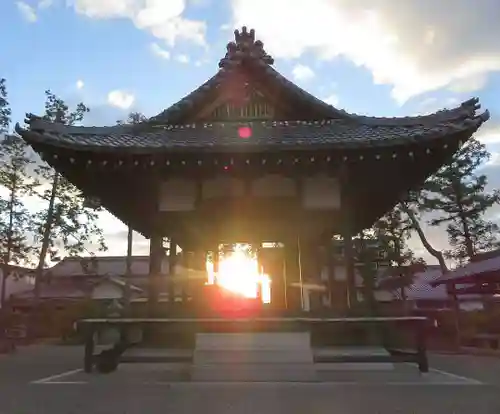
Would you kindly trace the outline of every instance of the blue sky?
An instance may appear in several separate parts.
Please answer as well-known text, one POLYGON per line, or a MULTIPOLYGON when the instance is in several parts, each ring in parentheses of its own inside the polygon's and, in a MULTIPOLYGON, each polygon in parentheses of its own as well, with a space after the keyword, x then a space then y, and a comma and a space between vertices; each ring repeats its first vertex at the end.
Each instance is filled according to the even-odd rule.
MULTIPOLYGON (((396 3, 392 0, 179 0, 2 0, 0 6, 0 33, 8 52, 0 55, 0 76, 7 79, 14 122, 22 122, 25 112, 41 113, 45 90, 50 89, 71 104, 82 101, 91 108, 86 125, 113 124, 133 109, 151 116, 157 114, 214 74, 234 28, 244 24, 256 29, 257 37, 264 41, 266 51, 275 57, 275 67, 284 75, 320 98, 348 111, 379 116, 402 116, 432 112, 445 107, 452 107, 474 95, 480 97, 482 105, 492 113, 492 118, 478 136, 493 153, 492 162, 486 167, 492 186, 500 186, 500 89, 500 28, 496 23, 500 17, 500 3, 496 0, 484 0, 472 8, 469 0, 400 0, 396 3)), ((122 254, 125 250, 124 228, 109 216, 103 215, 102 222, 108 236, 111 254, 122 254)), ((439 247, 446 247, 446 236, 434 229, 431 235, 439 247)), ((138 238, 135 253, 146 253, 148 244, 138 238)))

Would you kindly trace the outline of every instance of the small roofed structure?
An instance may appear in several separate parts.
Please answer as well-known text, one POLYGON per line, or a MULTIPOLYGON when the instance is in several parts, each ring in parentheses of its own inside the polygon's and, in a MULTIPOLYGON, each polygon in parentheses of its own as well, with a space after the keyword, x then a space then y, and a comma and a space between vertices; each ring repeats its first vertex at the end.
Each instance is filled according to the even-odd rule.
MULTIPOLYGON (((244 27, 229 44, 215 75, 175 104, 140 124, 103 127, 68 126, 47 122, 33 115, 28 115, 26 129, 17 124, 16 129, 41 157, 74 184, 89 198, 97 199, 104 208, 151 240, 151 277, 161 274, 162 242, 165 236, 185 251, 202 252, 217 251, 221 243, 249 242, 261 246, 263 242, 282 242, 285 247, 286 277, 273 274, 273 289, 282 289, 299 280, 299 250, 304 263, 309 255, 312 263, 321 245, 330 246, 332 237, 340 234, 346 242, 346 263, 349 297, 355 297, 354 264, 351 236, 367 227, 396 204, 409 190, 417 187, 452 157, 489 117, 488 112, 478 113, 480 105, 475 97, 454 108, 423 116, 396 118, 379 118, 352 114, 329 105, 289 81, 273 67, 274 59, 266 53, 262 41, 256 40, 255 32, 244 27)), ((151 280, 150 297, 156 296, 155 282, 151 280)), ((273 299, 285 306, 285 294, 273 299)), ((175 247, 169 253, 175 258, 175 247)))
POLYGON ((472 258, 471 262, 466 265, 444 275, 432 282, 433 286, 445 285, 450 293, 458 295, 476 294, 487 295, 496 295, 500 294, 500 249, 479 254, 472 258))
MULTIPOLYGON (((409 266, 410 275, 405 275, 399 278, 394 277, 383 279, 378 288, 390 290, 396 300, 404 300, 410 302, 413 309, 449 309, 453 307, 452 298, 449 293, 446 285, 434 285, 443 276, 439 265, 409 266)), ((460 308, 465 309, 474 309, 482 306, 480 295, 472 293, 464 293, 460 298, 460 308)))

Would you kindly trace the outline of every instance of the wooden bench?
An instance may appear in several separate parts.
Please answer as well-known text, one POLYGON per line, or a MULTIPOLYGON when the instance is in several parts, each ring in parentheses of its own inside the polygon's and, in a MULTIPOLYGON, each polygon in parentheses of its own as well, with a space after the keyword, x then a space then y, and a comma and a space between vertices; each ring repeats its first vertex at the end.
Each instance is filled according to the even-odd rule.
MULTIPOLYGON (((426 345, 426 337, 427 317, 408 317, 356 317, 338 318, 316 317, 291 317, 233 318, 119 318, 97 319, 85 319, 78 322, 78 327, 83 332, 85 340, 84 367, 85 372, 90 373, 96 364, 100 372, 109 372, 115 370, 120 361, 122 354, 132 345, 122 341, 116 344, 110 349, 103 351, 99 354, 94 354, 95 346, 95 332, 105 327, 116 327, 122 332, 134 327, 139 327, 143 329, 156 325, 164 325, 189 327, 192 332, 216 332, 223 328, 230 328, 234 331, 264 331, 282 330, 288 327, 292 330, 310 331, 314 326, 321 325, 328 330, 328 325, 351 324, 364 326, 379 325, 411 325, 415 332, 415 351, 406 351, 388 348, 390 355, 386 356, 374 355, 344 355, 332 357, 319 357, 316 362, 413 362, 417 364, 420 372, 429 372, 426 345)), ((171 357, 164 360, 155 357, 154 362, 173 362, 171 357)))

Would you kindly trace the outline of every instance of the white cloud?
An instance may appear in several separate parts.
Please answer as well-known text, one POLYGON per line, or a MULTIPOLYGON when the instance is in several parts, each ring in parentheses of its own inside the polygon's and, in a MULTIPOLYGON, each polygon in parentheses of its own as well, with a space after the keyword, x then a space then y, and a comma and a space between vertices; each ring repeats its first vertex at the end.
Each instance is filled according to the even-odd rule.
POLYGON ((451 83, 450 84, 448 89, 453 92, 462 93, 473 92, 481 89, 485 87, 488 81, 488 73, 476 73, 476 74, 457 80, 451 83))
POLYGON ((210 6, 211 2, 211 0, 188 0, 188 4, 189 3, 194 6, 201 8, 210 6))
POLYGON ((80 90, 83 89, 83 88, 85 85, 83 81, 84 80, 77 80, 76 84, 76 88, 80 90))
POLYGON ((297 58, 308 52, 313 52, 326 59, 344 57, 358 66, 363 66, 371 72, 375 83, 393 85, 392 96, 401 104, 410 98, 425 92, 447 87, 452 83, 500 69, 500 27, 497 23, 500 7, 498 0, 483 0, 479 6, 472 9, 470 0, 399 0, 310 0, 306 2, 283 0, 231 0, 234 26, 246 25, 256 29, 257 36, 266 42, 266 49, 276 58, 297 58), (276 15, 279 19, 287 24, 276 24, 276 15))
POLYGON ((153 54, 167 60, 170 59, 170 52, 167 50, 161 47, 158 43, 154 42, 150 44, 150 49, 153 54))
POLYGON ((337 106, 339 103, 339 98, 337 95, 333 94, 331 94, 331 95, 323 99, 323 101, 333 106, 337 106))
POLYGON ((135 97, 134 95, 121 90, 114 90, 108 93, 107 99, 108 103, 113 106, 123 109, 129 109, 135 101, 135 97))
POLYGON ((22 1, 18 1, 17 0, 16 5, 23 18, 28 22, 33 23, 37 21, 37 16, 35 11, 33 7, 26 3, 22 1))
POLYGON ((500 124, 491 120, 485 123, 478 131, 475 136, 478 140, 485 144, 500 143, 500 124))
POLYGON ((293 76, 296 81, 307 81, 313 78, 314 78, 315 74, 313 70, 309 67, 305 65, 301 64, 298 64, 293 68, 292 73, 293 76))
POLYGON ((500 153, 498 152, 491 152, 490 154, 490 158, 485 164, 485 166, 496 166, 500 165, 500 153))
POLYGON ((446 98, 448 99, 441 100, 434 96, 432 96, 424 99, 418 103, 418 109, 414 115, 424 115, 434 113, 445 108, 449 109, 458 106, 460 102, 458 98, 454 97, 446 98))
POLYGON ((184 54, 180 54, 175 56, 175 60, 181 63, 188 64, 190 60, 190 57, 188 55, 184 54))
POLYGON ((40 0, 37 6, 40 9, 45 9, 51 7, 53 4, 53 0, 40 0))
POLYGON ((100 19, 116 19, 127 18, 131 20, 138 29, 147 31, 157 38, 162 39, 172 46, 175 44, 178 39, 190 41, 200 45, 205 45, 206 22, 202 21, 187 19, 182 16, 186 7, 186 0, 180 0, 70 0, 70 4, 72 4, 77 13, 83 14, 91 18, 100 19))

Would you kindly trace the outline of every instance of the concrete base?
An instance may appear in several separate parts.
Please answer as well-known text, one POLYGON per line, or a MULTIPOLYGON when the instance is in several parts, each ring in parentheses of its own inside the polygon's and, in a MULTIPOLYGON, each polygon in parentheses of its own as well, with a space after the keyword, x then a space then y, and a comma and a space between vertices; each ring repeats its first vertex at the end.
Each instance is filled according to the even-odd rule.
POLYGON ((261 350, 259 351, 270 350, 278 351, 281 350, 288 350, 311 351, 310 335, 308 332, 286 333, 251 333, 200 333, 196 335, 196 350, 200 350, 204 351, 211 350, 246 350, 250 351, 261 350))
POLYGON ((230 381, 267 382, 276 381, 309 382, 317 380, 309 333, 239 333, 235 334, 197 334, 191 376, 192 381, 230 381))
MULTIPOLYGON (((346 371, 389 371, 395 369, 394 363, 388 362, 336 362, 334 363, 322 363, 316 364, 317 370, 346 371)), ((390 356, 390 353, 384 347, 338 347, 334 348, 327 348, 317 349, 313 352, 315 356, 335 357, 348 356, 390 356)))

